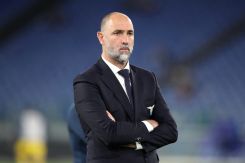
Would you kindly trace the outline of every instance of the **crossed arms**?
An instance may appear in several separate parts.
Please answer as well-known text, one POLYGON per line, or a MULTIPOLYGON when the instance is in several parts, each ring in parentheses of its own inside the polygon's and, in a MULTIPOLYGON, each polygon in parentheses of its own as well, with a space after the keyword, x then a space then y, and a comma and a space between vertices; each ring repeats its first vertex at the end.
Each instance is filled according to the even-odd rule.
POLYGON ((156 103, 154 109, 151 120, 145 120, 152 125, 154 129, 152 132, 149 132, 143 122, 116 121, 114 117, 110 114, 108 114, 106 106, 100 94, 98 86, 92 82, 82 80, 74 84, 75 104, 78 113, 83 122, 92 130, 93 134, 101 140, 104 144, 108 146, 113 145, 123 145, 138 142, 142 144, 143 148, 146 152, 154 150, 162 146, 175 142, 177 139, 177 128, 175 123, 160 93, 158 88, 156 89, 155 98, 156 103))

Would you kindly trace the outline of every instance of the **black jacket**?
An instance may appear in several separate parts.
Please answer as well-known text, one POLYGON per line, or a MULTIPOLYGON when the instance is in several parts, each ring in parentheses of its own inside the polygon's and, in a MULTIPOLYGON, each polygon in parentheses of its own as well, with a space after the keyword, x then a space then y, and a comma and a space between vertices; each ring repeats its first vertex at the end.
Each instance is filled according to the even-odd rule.
POLYGON ((159 161, 155 149, 159 148, 168 144, 175 142, 177 139, 177 127, 161 94, 154 74, 140 68, 130 65, 132 77, 132 82, 134 98, 134 106, 131 105, 124 91, 116 77, 101 58, 97 63, 84 73, 76 77, 73 84, 74 88, 75 106, 80 118, 80 121, 87 135, 87 163, 139 163, 143 162, 152 163, 156 163, 159 161), (142 120, 152 119, 156 120, 160 125, 151 132, 148 131, 142 120), (138 150, 122 147, 122 145, 133 143, 137 141, 143 145, 143 150, 138 150), (105 114, 107 109, 114 117, 116 121, 115 123, 105 114), (147 107, 155 105, 151 115, 147 107))

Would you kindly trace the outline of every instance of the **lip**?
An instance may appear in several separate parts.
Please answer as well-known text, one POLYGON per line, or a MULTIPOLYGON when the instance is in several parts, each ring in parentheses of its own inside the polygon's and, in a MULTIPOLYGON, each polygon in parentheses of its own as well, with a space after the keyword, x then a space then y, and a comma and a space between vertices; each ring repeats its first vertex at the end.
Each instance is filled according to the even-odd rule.
POLYGON ((118 50, 123 51, 129 51, 130 49, 126 47, 125 48, 121 48, 118 50))

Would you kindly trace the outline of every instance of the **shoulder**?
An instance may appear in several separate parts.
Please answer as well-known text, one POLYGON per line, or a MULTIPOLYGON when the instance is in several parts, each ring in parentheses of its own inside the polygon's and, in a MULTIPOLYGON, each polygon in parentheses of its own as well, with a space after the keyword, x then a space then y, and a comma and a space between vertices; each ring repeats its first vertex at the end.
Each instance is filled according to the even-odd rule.
POLYGON ((154 78, 154 73, 145 69, 144 69, 140 67, 138 67, 134 65, 130 65, 133 71, 138 75, 149 78, 154 78))
POLYGON ((79 74, 75 77, 73 81, 73 85, 77 84, 75 83, 86 82, 90 82, 92 83, 97 80, 99 72, 99 70, 96 65, 96 64, 94 65, 84 72, 83 72, 80 74, 79 74))
POLYGON ((140 81, 144 82, 142 81, 153 84, 154 85, 158 85, 158 83, 157 79, 155 75, 152 71, 149 71, 145 69, 132 65, 130 65, 132 69, 135 73, 135 76, 138 78, 143 79, 140 81))
POLYGON ((145 69, 131 65, 131 67, 135 74, 135 77, 139 79, 141 79, 137 81, 143 85, 144 84, 145 84, 149 86, 150 84, 152 87, 152 89, 154 89, 158 87, 159 87, 159 85, 157 79, 155 75, 152 71, 149 71, 145 69))

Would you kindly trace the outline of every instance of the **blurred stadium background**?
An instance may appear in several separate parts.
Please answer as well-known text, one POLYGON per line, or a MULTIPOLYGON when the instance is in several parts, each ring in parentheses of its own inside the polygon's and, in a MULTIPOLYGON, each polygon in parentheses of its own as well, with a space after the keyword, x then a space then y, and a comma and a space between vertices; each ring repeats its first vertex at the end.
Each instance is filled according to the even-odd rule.
POLYGON ((40 111, 46 120, 47 128, 48 162, 53 163, 57 162, 68 163, 72 161, 66 122, 67 109, 73 104, 72 81, 76 74, 82 72, 97 61, 100 55, 101 50, 95 34, 99 29, 100 21, 103 15, 112 11, 120 11, 129 15, 133 21, 135 28, 135 48, 130 62, 155 72, 158 78, 164 96, 177 122, 179 130, 179 138, 177 143, 159 149, 161 161, 175 163, 226 162, 239 163, 245 162, 245 83, 245 0, 239 0, 148 0, 109 0, 105 1, 61 0, 2 0, 0 4, 0 163, 14 163, 14 146, 19 134, 19 121, 21 112, 28 108, 40 111))

